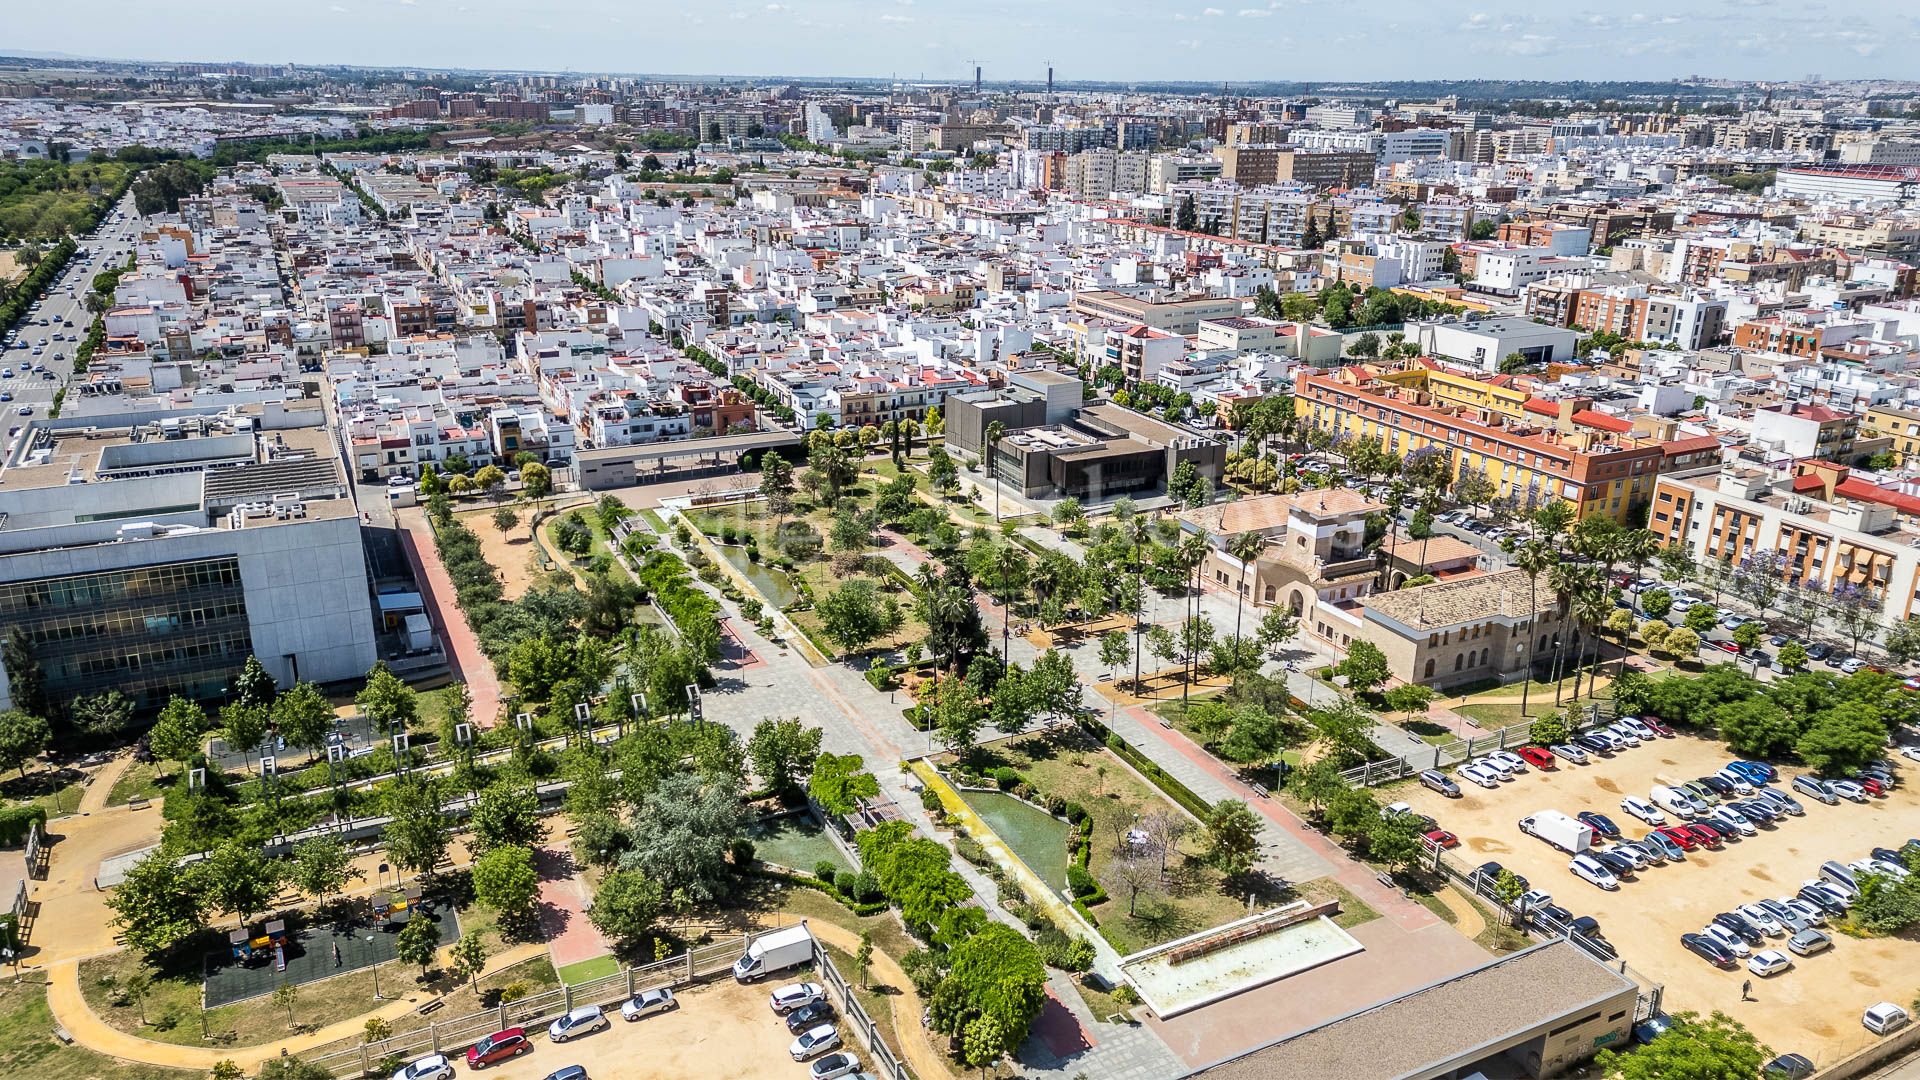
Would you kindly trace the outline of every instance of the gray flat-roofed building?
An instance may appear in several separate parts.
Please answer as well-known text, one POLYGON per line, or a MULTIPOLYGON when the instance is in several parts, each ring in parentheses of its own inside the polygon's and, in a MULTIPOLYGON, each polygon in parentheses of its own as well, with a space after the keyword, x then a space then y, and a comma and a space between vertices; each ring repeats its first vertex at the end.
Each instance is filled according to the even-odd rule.
POLYGON ((1604 1048, 1625 1046, 1634 1019, 1639 987, 1632 979, 1595 961, 1573 944, 1559 939, 1516 953, 1189 1073, 1207 1080, 1289 1080, 1324 1077, 1345 1080, 1457 1080, 1496 1058, 1508 1061, 1506 1076, 1517 1066, 1531 1076, 1550 1077, 1604 1048))

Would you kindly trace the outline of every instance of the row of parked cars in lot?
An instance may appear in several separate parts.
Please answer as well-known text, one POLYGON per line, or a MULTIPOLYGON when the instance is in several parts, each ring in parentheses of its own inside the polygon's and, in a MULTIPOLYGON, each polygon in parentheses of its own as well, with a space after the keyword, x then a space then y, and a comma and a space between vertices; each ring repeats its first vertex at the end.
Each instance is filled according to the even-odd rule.
MULTIPOLYGON (((468 1068, 474 1071, 521 1056, 533 1049, 532 1036, 525 1028, 514 1027, 493 1033, 468 1048, 464 1057, 468 1068)), ((607 1011, 597 1004, 575 1007, 550 1023, 546 1032, 550 1043, 558 1044, 611 1027, 611 1021, 607 1011)), ((630 1022, 678 1008, 672 989, 656 988, 642 991, 620 1005, 618 1011, 623 1020, 630 1022)), ((409 1063, 393 1074, 392 1080, 449 1080, 454 1074, 453 1060, 445 1054, 432 1054, 409 1063)), ((544 1080, 591 1080, 583 1066, 568 1065, 548 1075, 544 1080)))
POLYGON ((843 1048, 839 1031, 833 1021, 833 1010, 823 987, 819 983, 803 982, 784 986, 771 992, 770 1004, 775 1014, 781 1016, 794 1039, 788 1051, 795 1062, 810 1062, 809 1080, 826 1080, 858 1074, 855 1080, 873 1080, 870 1074, 860 1073, 860 1059, 843 1048))
MULTIPOLYGON (((1611 724, 1593 728, 1569 738, 1567 742, 1548 746, 1525 746, 1490 753, 1458 769, 1455 775, 1484 788, 1493 789, 1532 768, 1553 772, 1560 762, 1586 766, 1598 757, 1610 756, 1659 738, 1673 738, 1673 730, 1654 717, 1624 717, 1611 724)), ((1450 779, 1443 786, 1430 777, 1445 779, 1445 775, 1432 770, 1420 776, 1423 784, 1450 796, 1460 794, 1457 785, 1450 779)))

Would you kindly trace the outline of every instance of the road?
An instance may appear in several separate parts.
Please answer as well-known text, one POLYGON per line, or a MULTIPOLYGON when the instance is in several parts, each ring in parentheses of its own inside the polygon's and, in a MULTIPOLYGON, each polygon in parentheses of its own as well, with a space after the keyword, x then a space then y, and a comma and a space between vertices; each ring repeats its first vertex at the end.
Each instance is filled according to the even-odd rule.
POLYGON ((130 193, 111 212, 95 235, 75 238, 88 255, 74 259, 17 327, 0 362, 0 397, 11 427, 28 416, 45 417, 56 392, 71 380, 72 360, 93 319, 83 305, 95 275, 115 265, 124 265, 141 226, 130 193), (30 370, 36 365, 45 366, 45 375, 36 375, 30 370))

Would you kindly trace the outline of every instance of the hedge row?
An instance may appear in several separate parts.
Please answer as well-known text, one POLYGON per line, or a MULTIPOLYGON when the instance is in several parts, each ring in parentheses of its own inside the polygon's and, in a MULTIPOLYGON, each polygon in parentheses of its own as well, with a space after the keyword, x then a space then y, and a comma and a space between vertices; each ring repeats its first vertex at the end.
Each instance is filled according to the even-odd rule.
POLYGON ((25 804, 0 809, 0 847, 14 847, 24 843, 31 825, 38 824, 44 828, 47 817, 45 807, 33 804, 25 804))
POLYGON ((852 901, 839 891, 837 887, 814 876, 773 869, 761 865, 755 872, 762 877, 820 891, 841 904, 855 915, 863 917, 879 914, 887 910, 889 905, 885 900, 864 903, 852 901))
POLYGON ((1166 795, 1198 818, 1204 818, 1212 811, 1212 806, 1113 732, 1107 731, 1096 721, 1088 722, 1104 731, 1104 739, 1106 746, 1155 784, 1166 795))

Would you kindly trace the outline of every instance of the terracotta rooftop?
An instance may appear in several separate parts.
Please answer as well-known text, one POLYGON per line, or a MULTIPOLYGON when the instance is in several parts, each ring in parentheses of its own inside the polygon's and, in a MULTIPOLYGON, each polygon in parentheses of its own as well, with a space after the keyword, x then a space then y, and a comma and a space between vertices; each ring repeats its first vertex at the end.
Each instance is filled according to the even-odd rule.
POLYGON ((1370 615, 1374 613, 1422 633, 1497 618, 1522 619, 1554 610, 1556 601, 1552 589, 1532 589, 1525 573, 1516 568, 1487 575, 1450 581, 1366 597, 1365 604, 1370 615))

